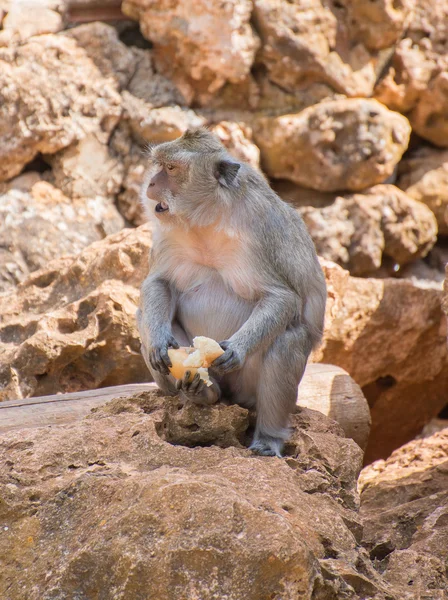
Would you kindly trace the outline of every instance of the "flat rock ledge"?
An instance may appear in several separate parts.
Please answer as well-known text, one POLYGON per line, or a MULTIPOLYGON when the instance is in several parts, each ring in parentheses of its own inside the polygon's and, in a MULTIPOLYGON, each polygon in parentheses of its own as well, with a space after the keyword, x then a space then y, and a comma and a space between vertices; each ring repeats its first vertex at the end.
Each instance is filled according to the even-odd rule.
POLYGON ((359 499, 355 486, 362 462, 362 451, 353 440, 346 438, 338 424, 315 411, 301 407, 293 417, 293 433, 284 458, 254 456, 246 447, 253 425, 252 415, 239 406, 196 407, 162 395, 160 391, 146 391, 131 397, 114 399, 73 424, 11 431, 0 435, 0 597, 5 600, 140 599, 176 600, 180 599, 231 600, 370 598, 386 600, 396 598, 373 567, 367 552, 360 546, 362 527, 358 517, 359 499))

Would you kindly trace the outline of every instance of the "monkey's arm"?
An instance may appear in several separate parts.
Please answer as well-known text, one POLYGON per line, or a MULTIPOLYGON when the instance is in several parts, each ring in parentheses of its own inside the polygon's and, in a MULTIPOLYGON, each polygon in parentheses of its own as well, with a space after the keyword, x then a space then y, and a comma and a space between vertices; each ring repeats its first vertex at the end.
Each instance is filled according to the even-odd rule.
POLYGON ((296 318, 301 314, 301 300, 297 293, 287 288, 280 286, 267 291, 254 308, 249 318, 239 330, 230 339, 219 343, 226 352, 213 362, 212 367, 222 374, 240 368, 244 363, 246 357, 254 352, 262 345, 267 345, 272 341, 296 318))
POLYGON ((180 348, 172 333, 172 322, 175 306, 173 295, 169 283, 155 273, 149 275, 145 280, 141 289, 140 307, 137 313, 137 323, 143 347, 147 349, 149 362, 154 369, 163 373, 168 373, 171 362, 168 355, 168 347, 180 348))

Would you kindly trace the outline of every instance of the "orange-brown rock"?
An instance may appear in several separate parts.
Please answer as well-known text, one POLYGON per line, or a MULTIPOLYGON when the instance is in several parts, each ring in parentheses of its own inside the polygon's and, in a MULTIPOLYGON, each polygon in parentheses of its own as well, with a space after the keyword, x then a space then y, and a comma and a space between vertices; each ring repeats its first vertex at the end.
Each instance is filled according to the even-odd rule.
POLYGON ((387 109, 377 101, 369 99, 344 99, 323 102, 297 113, 274 117, 262 117, 254 120, 254 141, 260 147, 262 167, 270 177, 288 179, 302 186, 322 191, 332 191, 345 190, 358 191, 385 181, 393 172, 408 144, 410 127, 406 118, 387 109))
POLYGON ((248 75, 259 45, 258 37, 250 26, 252 3, 248 0, 232 0, 225 2, 218 2, 211 0, 159 0, 149 3, 144 0, 124 0, 122 7, 124 13, 139 21, 143 35, 154 44, 154 56, 157 68, 175 82, 189 103, 194 99, 204 102, 227 82, 240 82, 248 75))
POLYGON ((400 162, 398 169, 398 176, 397 185, 401 188, 411 197, 427 205, 432 211, 436 217, 440 234, 448 235, 448 152, 425 147, 421 147, 400 162))
POLYGON ((21 46, 0 47, 0 182, 17 175, 38 153, 52 154, 82 139, 89 134, 94 134, 100 143, 107 142, 121 115, 121 100, 116 82, 111 78, 105 78, 84 49, 80 48, 75 41, 64 35, 48 35, 35 36, 21 46))
POLYGON ((445 1, 431 0, 421 0, 415 3, 413 16, 409 23, 405 38, 399 43, 386 72, 375 89, 375 97, 393 109, 407 113, 413 129, 422 137, 441 147, 448 147, 448 78, 447 74, 448 64, 447 55, 448 5, 445 1))
POLYGON ((448 547, 446 543, 448 535, 448 428, 426 438, 413 441, 397 450, 385 461, 381 460, 364 469, 359 480, 361 495, 361 512, 364 528, 363 543, 367 548, 377 569, 391 585, 400 599, 407 600, 426 597, 432 600, 443 600, 448 592, 448 581, 446 575, 446 565, 448 558, 448 547))
MULTIPOLYGON (((33 271, 47 266, 48 262, 62 255, 76 254, 91 243, 119 230, 124 226, 123 219, 110 199, 102 197, 79 197, 72 200, 48 182, 42 180, 37 172, 28 172, 0 186, 0 292, 13 288, 33 271)), ((87 162, 85 175, 93 172, 87 162)))
POLYGON ((303 218, 312 237, 319 255, 348 269, 351 274, 359 276, 373 274, 380 268, 385 257, 391 259, 396 266, 404 265, 421 256, 425 256, 436 242, 437 234, 437 224, 433 213, 420 202, 415 201, 395 186, 382 184, 366 189, 361 193, 337 197, 331 205, 320 208, 305 206, 298 209, 303 218))
POLYGON ((248 423, 247 411, 237 406, 194 407, 156 393, 144 393, 126 400, 117 399, 77 424, 14 432, 0 437, 0 517, 2 525, 0 540, 0 596, 9 600, 90 597, 100 594, 120 600, 149 597, 164 600, 181 598, 267 600, 271 598, 317 598, 324 600, 342 596, 350 600, 366 597, 382 600, 393 598, 359 542, 362 531, 357 512, 356 480, 361 464, 361 452, 354 442, 343 437, 337 424, 306 408, 293 417, 295 429, 285 459, 255 457, 245 448, 248 423))
POLYGON ((390 279, 368 279, 349 277, 348 273, 332 263, 323 263, 328 286, 329 304, 327 308, 327 322, 323 344, 315 356, 315 360, 338 365, 347 371, 361 387, 371 407, 372 427, 365 458, 366 462, 387 456, 395 449, 417 435, 424 425, 446 405, 446 392, 448 385, 447 323, 441 308, 442 292, 436 289, 424 289, 414 286, 410 281, 390 279))
POLYGON ((412 2, 407 0, 398 4, 388 0, 367 3, 362 0, 345 1, 329 4, 320 0, 307 1, 303 0, 284 1, 272 0, 254 0, 254 22, 263 44, 257 59, 267 70, 269 80, 281 89, 291 92, 314 93, 316 103, 324 88, 328 96, 335 92, 351 96, 369 96, 390 50, 401 35, 411 15, 412 2))

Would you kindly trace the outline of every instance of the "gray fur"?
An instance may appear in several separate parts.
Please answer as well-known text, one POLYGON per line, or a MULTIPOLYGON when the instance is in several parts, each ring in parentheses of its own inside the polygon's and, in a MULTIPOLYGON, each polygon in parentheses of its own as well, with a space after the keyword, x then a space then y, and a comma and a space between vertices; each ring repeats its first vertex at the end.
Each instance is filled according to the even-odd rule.
POLYGON ((149 275, 143 284, 138 319, 143 355, 157 383, 168 393, 179 393, 195 402, 210 404, 223 395, 244 406, 256 407, 257 423, 252 449, 263 455, 280 455, 284 440, 288 437, 288 417, 295 407, 298 387, 311 351, 322 339, 326 297, 325 280, 311 239, 299 214, 274 193, 263 176, 249 165, 240 162, 223 181, 222 161, 235 162, 216 138, 205 130, 187 132, 177 140, 152 148, 150 156, 150 164, 142 191, 142 199, 149 215, 156 223, 149 275), (212 387, 175 382, 169 372, 167 350, 170 345, 189 345, 196 335, 204 335, 220 342, 226 352, 214 362, 210 371, 215 379, 212 387), (158 185, 158 181, 166 181, 168 172, 168 185, 158 185), (168 206, 169 210, 159 212, 160 206, 168 206))

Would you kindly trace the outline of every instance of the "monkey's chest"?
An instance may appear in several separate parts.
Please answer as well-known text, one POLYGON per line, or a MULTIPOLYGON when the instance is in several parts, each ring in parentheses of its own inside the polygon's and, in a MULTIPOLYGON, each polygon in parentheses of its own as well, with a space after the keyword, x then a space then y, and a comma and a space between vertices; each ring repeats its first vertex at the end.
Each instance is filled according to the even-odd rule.
POLYGON ((217 272, 211 272, 199 282, 194 287, 181 291, 178 298, 177 311, 177 318, 188 335, 192 337, 203 335, 218 340, 227 339, 237 331, 249 317, 253 309, 254 303, 245 299, 234 292, 232 288, 228 286, 217 272))

